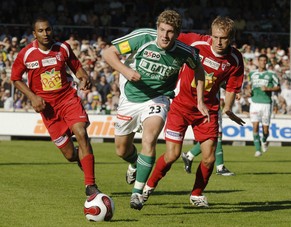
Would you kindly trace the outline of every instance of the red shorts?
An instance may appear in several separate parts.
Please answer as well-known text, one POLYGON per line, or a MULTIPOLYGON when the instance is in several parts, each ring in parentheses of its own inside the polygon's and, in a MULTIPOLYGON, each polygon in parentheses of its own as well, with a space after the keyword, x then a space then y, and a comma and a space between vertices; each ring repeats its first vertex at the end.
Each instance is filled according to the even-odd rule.
POLYGON ((51 138, 59 148, 65 145, 68 141, 68 140, 72 135, 71 126, 79 122, 87 122, 89 126, 89 121, 88 116, 85 110, 82 105, 80 97, 75 96, 63 101, 57 105, 53 107, 47 103, 45 110, 41 113, 43 121, 49 133, 51 138))
POLYGON ((207 118, 200 113, 184 113, 180 110, 176 108, 172 105, 169 112, 168 111, 167 119, 164 131, 165 135, 165 140, 177 143, 183 143, 184 137, 189 124, 192 128, 193 132, 196 142, 202 142, 208 139, 216 140, 218 136, 218 131, 219 127, 218 122, 218 113, 210 113, 210 122, 203 123, 205 120, 207 118))

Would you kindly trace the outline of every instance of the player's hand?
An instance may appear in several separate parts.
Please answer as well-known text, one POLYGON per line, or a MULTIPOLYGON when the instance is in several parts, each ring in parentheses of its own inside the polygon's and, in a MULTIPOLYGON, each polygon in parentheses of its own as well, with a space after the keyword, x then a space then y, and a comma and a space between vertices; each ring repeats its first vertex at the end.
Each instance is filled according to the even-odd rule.
POLYGON ((88 78, 89 79, 82 78, 82 79, 79 84, 80 90, 87 91, 85 90, 90 90, 92 85, 90 79, 88 78))
POLYGON ((199 111, 200 111, 203 116, 207 116, 206 117, 203 123, 210 122, 210 118, 209 113, 207 106, 203 103, 198 103, 197 107, 199 111))
POLYGON ((34 110, 38 113, 42 112, 45 109, 46 105, 46 104, 42 97, 35 95, 34 98, 31 99, 31 103, 34 110))
POLYGON ((268 89, 266 86, 263 86, 262 85, 261 90, 265 92, 269 90, 268 89))
POLYGON ((231 111, 229 110, 224 112, 226 113, 224 114, 228 115, 229 118, 233 121, 242 126, 246 123, 245 122, 231 111))
POLYGON ((130 81, 135 82, 140 80, 141 78, 141 76, 137 71, 133 70, 132 71, 128 76, 127 74, 126 78, 130 81))

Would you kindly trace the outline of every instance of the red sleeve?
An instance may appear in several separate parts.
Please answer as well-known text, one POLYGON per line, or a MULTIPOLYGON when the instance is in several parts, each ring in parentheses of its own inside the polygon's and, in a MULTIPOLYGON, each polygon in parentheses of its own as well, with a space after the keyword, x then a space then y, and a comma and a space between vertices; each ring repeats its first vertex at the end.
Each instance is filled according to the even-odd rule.
POLYGON ((22 76, 26 70, 26 67, 23 61, 24 58, 24 54, 25 52, 23 48, 18 54, 12 66, 11 77, 11 81, 13 81, 22 80, 22 76))
POLYGON ((230 76, 226 84, 226 86, 225 90, 228 92, 233 92, 237 93, 241 92, 241 87, 243 82, 244 76, 244 65, 241 53, 238 50, 234 49, 232 55, 236 57, 233 58, 237 61, 235 65, 234 65, 230 74, 230 76))
POLYGON ((67 47, 69 51, 69 55, 66 62, 68 66, 72 71, 75 75, 78 70, 78 69, 82 67, 82 64, 81 63, 74 53, 70 46, 67 42, 62 43, 65 44, 67 47))

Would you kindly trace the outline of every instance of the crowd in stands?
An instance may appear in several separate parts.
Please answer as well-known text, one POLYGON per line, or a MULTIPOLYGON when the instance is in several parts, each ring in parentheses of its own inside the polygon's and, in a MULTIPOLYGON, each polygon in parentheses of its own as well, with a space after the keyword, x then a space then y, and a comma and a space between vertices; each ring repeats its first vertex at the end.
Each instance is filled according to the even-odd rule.
POLYGON ((183 16, 183 31, 198 31, 202 33, 207 33, 209 29, 209 24, 216 15, 230 16, 235 21, 237 30, 236 40, 234 44, 242 52, 245 62, 245 78, 241 94, 233 109, 237 113, 248 114, 250 98, 250 86, 248 82, 248 73, 257 68, 257 58, 259 54, 264 53, 269 57, 268 69, 276 72, 280 79, 282 92, 273 94, 274 106, 274 114, 291 114, 291 91, 290 58, 289 35, 286 43, 279 34, 289 34, 290 22, 290 2, 286 0, 272 1, 268 4, 264 0, 250 1, 238 1, 224 0, 220 1, 202 0, 191 1, 165 0, 158 1, 146 0, 131 1, 127 0, 101 0, 97 1, 87 0, 81 2, 76 0, 68 1, 64 0, 60 1, 53 0, 31 1, 2 0, 0 10, 0 109, 9 110, 19 110, 26 111, 33 110, 28 99, 18 91, 14 90, 10 82, 11 67, 18 52, 33 39, 30 25, 33 17, 40 12, 49 14, 51 22, 55 28, 56 39, 68 42, 86 70, 92 79, 93 85, 91 91, 85 93, 80 91, 78 95, 82 98, 85 109, 94 114, 114 114, 117 108, 120 94, 119 85, 119 73, 113 70, 102 58, 102 51, 109 46, 111 40, 140 27, 155 27, 156 16, 167 6, 180 12, 183 16))

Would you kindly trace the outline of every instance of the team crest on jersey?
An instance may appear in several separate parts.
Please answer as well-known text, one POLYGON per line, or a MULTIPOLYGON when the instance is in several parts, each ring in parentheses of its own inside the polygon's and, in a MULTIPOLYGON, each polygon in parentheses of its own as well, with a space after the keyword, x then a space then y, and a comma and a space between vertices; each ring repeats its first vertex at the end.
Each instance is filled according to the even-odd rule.
POLYGON ((223 71, 225 71, 229 69, 230 67, 230 63, 228 62, 226 63, 222 63, 222 66, 221 67, 223 71))
POLYGON ((59 61, 61 61, 62 53, 60 52, 59 51, 56 55, 56 59, 59 61))
POLYGON ((218 69, 220 65, 221 64, 211 59, 206 57, 203 63, 205 65, 216 70, 218 70, 218 69))
POLYGON ((39 64, 39 62, 37 61, 32 61, 34 62, 29 62, 25 63, 26 67, 29 69, 35 69, 40 67, 39 64))
POLYGON ((56 65, 57 63, 57 61, 55 57, 51 57, 53 58, 47 58, 42 60, 42 64, 44 67, 47 66, 56 65))
POLYGON ((271 79, 270 78, 270 76, 268 75, 264 75, 264 79, 267 80, 271 79))
POLYGON ((143 53, 143 57, 148 58, 146 59, 151 59, 157 61, 159 61, 161 57, 160 53, 153 51, 149 50, 145 50, 143 53))

